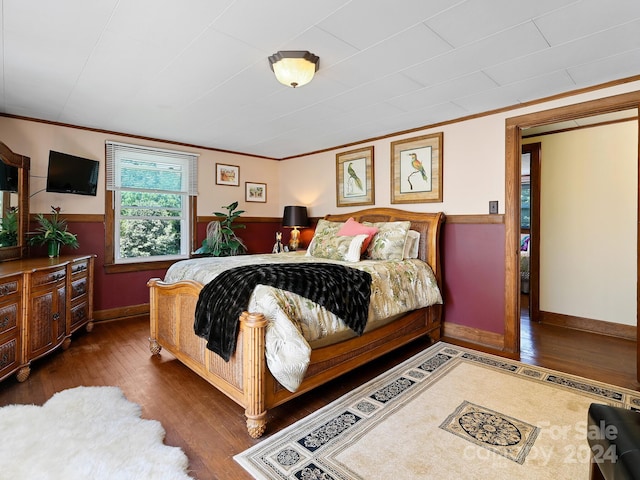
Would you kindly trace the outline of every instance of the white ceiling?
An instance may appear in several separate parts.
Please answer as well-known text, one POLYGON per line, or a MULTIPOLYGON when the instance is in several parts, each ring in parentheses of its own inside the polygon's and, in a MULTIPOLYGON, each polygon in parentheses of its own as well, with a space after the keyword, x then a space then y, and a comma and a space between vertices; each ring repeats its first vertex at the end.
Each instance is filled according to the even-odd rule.
POLYGON ((520 103, 640 74, 640 0, 315 0, 0 0, 2 33, 0 40, 0 112, 57 122, 276 158, 283 158, 342 145, 520 103), (277 83, 266 58, 279 50, 308 50, 320 57, 320 68, 311 84, 295 89, 277 83))

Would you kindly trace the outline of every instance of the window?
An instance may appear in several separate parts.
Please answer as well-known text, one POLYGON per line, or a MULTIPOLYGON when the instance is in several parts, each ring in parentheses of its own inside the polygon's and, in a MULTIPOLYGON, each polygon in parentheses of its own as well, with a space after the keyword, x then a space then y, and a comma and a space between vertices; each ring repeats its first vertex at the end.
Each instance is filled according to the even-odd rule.
POLYGON ((111 142, 106 142, 107 185, 108 221, 107 235, 113 239, 113 248, 107 254, 107 263, 119 264, 180 259, 188 258, 191 250, 191 228, 194 212, 191 200, 197 193, 197 154, 157 149, 111 142))

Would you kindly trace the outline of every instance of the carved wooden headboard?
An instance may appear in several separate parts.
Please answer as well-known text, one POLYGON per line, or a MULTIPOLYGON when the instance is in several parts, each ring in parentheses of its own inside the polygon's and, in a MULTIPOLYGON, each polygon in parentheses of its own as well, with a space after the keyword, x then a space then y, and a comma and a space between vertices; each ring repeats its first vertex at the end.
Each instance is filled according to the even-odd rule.
POLYGON ((440 242, 441 226, 445 219, 445 215, 441 212, 433 213, 426 213, 412 212, 391 208, 371 208, 354 212, 342 214, 330 214, 323 217, 329 221, 343 222, 351 218, 359 222, 373 222, 410 221, 412 230, 417 230, 420 234, 419 253, 419 258, 423 260, 430 265, 435 275, 439 285, 442 286, 442 271, 440 261, 440 242))

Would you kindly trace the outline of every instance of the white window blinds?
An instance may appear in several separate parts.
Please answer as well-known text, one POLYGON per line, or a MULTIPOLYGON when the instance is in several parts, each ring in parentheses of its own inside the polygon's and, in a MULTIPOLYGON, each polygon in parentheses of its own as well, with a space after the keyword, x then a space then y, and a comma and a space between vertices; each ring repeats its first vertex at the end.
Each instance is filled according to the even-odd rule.
POLYGON ((197 164, 198 154, 147 147, 107 141, 106 146, 106 188, 110 191, 124 190, 151 191, 167 192, 187 194, 193 196, 197 196, 197 164))

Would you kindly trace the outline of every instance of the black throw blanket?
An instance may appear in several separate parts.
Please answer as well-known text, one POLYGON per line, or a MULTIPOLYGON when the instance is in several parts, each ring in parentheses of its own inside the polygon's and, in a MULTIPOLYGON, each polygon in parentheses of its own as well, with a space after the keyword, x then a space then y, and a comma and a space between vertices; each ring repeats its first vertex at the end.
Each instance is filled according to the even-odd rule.
POLYGON ((236 348, 236 341, 239 329, 239 316, 247 309, 250 297, 255 287, 259 284, 266 285, 292 292, 319 304, 343 320, 355 332, 361 336, 367 321, 371 288, 371 275, 366 272, 342 265, 326 263, 289 263, 285 264, 267 264, 240 266, 224 271, 202 288, 196 307, 194 330, 197 335, 207 340, 207 348, 220 355, 225 361, 229 360, 236 348))

